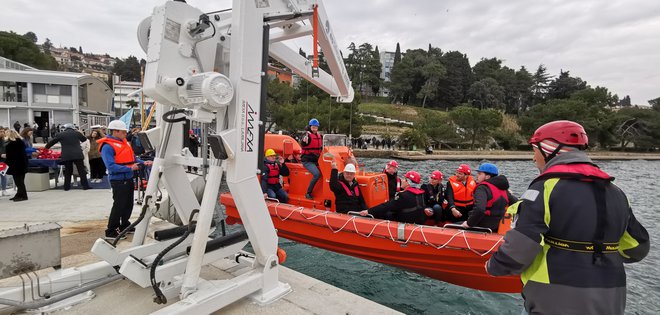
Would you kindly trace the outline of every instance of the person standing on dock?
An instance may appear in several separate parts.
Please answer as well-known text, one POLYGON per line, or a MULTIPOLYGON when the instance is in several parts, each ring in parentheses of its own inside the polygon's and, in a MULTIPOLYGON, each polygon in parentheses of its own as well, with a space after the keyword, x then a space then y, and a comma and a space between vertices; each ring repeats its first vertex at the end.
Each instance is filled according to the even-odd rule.
POLYGON ((474 204, 473 208, 468 215, 467 221, 463 222, 462 226, 466 228, 477 227, 489 228, 493 232, 497 232, 499 227, 500 221, 504 215, 508 206, 513 203, 517 202, 517 198, 510 193, 508 179, 504 176, 499 174, 497 166, 491 163, 483 163, 478 167, 476 180, 477 186, 474 192, 474 204))
POLYGON ((130 143, 126 140, 128 129, 124 122, 118 120, 114 120, 109 123, 108 127, 109 135, 104 138, 97 140, 102 159, 108 171, 108 175, 112 190, 113 204, 105 233, 105 239, 113 239, 117 237, 119 233, 130 226, 129 220, 133 209, 134 199, 134 184, 133 180, 134 172, 140 169, 138 164, 143 164, 150 167, 153 162, 149 161, 144 162, 136 158, 130 143))
POLYGON ((83 134, 74 129, 74 125, 68 122, 65 126, 65 131, 58 134, 46 144, 45 148, 49 149, 58 142, 61 144, 61 159, 64 165, 64 185, 63 190, 68 191, 71 187, 71 178, 73 174, 73 167, 75 164, 79 176, 82 189, 86 190, 91 188, 89 185, 86 175, 87 173, 84 162, 84 154, 81 144, 88 140, 83 134))
POLYGON ((302 153, 302 158, 301 156, 303 166, 312 174, 312 179, 309 184, 305 197, 307 199, 313 200, 312 193, 321 175, 321 173, 318 167, 318 161, 323 148, 323 143, 322 136, 318 131, 320 125, 318 120, 316 118, 312 118, 307 126, 305 135, 303 136, 301 141, 302 153))
POLYGON ((397 192, 401 191, 402 187, 402 182, 397 173, 399 167, 399 163, 394 160, 390 160, 392 161, 388 162, 384 170, 388 180, 388 186, 389 200, 394 200, 395 196, 397 192))
POLYGON ((465 164, 461 164, 457 169, 455 175, 449 178, 446 187, 446 193, 445 198, 447 202, 447 206, 444 210, 443 217, 444 221, 456 222, 465 221, 474 204, 473 194, 477 184, 473 177, 471 175, 471 169, 469 165, 465 164))
POLYGON ((515 275, 520 274, 523 284, 524 314, 624 314, 626 301, 626 276, 623 264, 638 262, 648 254, 650 245, 648 232, 635 218, 625 193, 613 183, 614 178, 598 168, 584 151, 588 145, 588 136, 580 124, 570 121, 553 121, 538 128, 529 141, 533 148, 534 154, 533 160, 541 173, 530 185, 528 189, 521 197, 521 201, 511 206, 507 212, 515 215, 511 229, 504 237, 504 242, 486 263, 486 271, 493 276, 515 275))

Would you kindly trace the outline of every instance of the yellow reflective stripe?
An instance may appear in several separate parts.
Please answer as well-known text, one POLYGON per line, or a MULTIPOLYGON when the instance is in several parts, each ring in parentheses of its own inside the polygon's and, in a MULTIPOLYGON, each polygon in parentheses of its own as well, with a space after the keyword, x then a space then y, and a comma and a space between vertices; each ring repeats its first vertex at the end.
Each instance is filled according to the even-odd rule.
POLYGON ((521 279, 524 286, 530 280, 535 282, 548 284, 550 283, 549 278, 547 263, 547 253, 550 247, 549 245, 543 244, 542 252, 537 255, 534 261, 521 275, 521 279))
POLYGON ((550 221, 550 208, 549 203, 551 194, 554 188, 558 182, 560 178, 553 178, 545 181, 544 186, 544 220, 545 224, 549 227, 550 221))
MULTIPOLYGON (((535 282, 548 284, 550 283, 547 262, 547 255, 550 245, 546 244, 544 236, 542 234, 540 244, 543 247, 542 252, 538 254, 533 262, 520 276, 524 286, 530 280, 535 282)), ((551 194, 559 179, 557 178, 553 178, 545 181, 544 186, 544 222, 549 228, 550 220, 550 208, 549 203, 551 194)))
POLYGON ((620 245, 618 251, 622 256, 629 259, 630 257, 624 253, 624 251, 630 249, 635 248, 639 246, 639 242, 635 239, 626 231, 625 231, 619 242, 620 245))
POLYGON ((523 200, 520 200, 510 205, 507 209, 506 213, 512 215, 517 215, 519 206, 521 205, 522 201, 523 200))

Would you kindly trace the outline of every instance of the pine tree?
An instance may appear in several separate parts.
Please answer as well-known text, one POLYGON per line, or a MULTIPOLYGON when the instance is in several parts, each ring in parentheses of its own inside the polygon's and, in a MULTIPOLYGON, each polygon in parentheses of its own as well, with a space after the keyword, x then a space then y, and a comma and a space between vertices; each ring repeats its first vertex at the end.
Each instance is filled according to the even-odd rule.
POLYGON ((394 59, 393 64, 394 67, 398 62, 402 61, 401 60, 401 52, 399 43, 397 42, 394 59))

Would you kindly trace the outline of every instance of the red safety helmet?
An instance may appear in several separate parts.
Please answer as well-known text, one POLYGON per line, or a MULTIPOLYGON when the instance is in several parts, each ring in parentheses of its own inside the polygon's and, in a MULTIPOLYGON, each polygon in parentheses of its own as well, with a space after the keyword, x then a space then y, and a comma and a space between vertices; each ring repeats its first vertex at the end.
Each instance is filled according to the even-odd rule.
POLYGON ((549 139, 561 144, 569 146, 577 147, 581 149, 586 149, 588 145, 588 137, 582 125, 572 121, 564 120, 559 120, 544 124, 536 130, 528 142, 530 144, 535 144, 541 142, 542 140, 549 139))
POLYGON ((443 176, 442 172, 441 172, 437 170, 432 172, 430 177, 431 179, 440 180, 444 177, 443 176))
POLYGON ((456 171, 457 172, 467 174, 471 174, 471 169, 469 165, 465 164, 460 164, 456 171))
POLYGON ((414 171, 410 171, 406 173, 404 177, 411 180, 413 183, 418 184, 421 182, 421 177, 419 173, 414 171))
POLYGON ((399 167, 399 163, 397 161, 393 160, 392 160, 386 164, 388 165, 386 166, 391 166, 397 168, 399 167))

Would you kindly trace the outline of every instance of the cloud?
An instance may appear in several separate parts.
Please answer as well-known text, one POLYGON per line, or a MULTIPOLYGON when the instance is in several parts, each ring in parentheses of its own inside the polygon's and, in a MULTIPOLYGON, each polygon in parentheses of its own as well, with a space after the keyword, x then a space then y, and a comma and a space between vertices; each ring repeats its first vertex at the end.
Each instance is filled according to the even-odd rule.
MULTIPOLYGON (((449 0, 442 1, 422 0, 407 1, 399 0, 327 0, 324 4, 340 47, 345 52, 349 42, 378 44, 380 50, 394 50, 398 41, 403 49, 427 48, 429 43, 446 51, 457 50, 467 54, 473 66, 482 58, 496 57, 505 60, 506 65, 515 69, 525 65, 532 72, 540 64, 545 64, 551 74, 558 75, 560 69, 570 70, 572 75, 579 76, 593 86, 604 86, 621 97, 630 94, 633 103, 646 104, 647 100, 660 96, 660 74, 657 69, 660 61, 660 2, 641 0, 589 0, 575 1, 561 0, 539 1, 511 0, 504 1, 474 0, 469 1, 449 0)), ((132 55, 145 57, 136 40, 136 28, 140 21, 151 14, 153 7, 164 4, 164 0, 116 1, 86 1, 82 0, 36 1, 4 0, 0 14, 0 30, 12 30, 19 33, 34 31, 42 42, 47 36, 56 45, 82 47, 85 52, 106 53, 121 57, 132 55)), ((231 7, 230 0, 213 1, 189 0, 190 4, 206 12, 231 7)), ((296 45, 310 45, 300 39, 296 45)))

